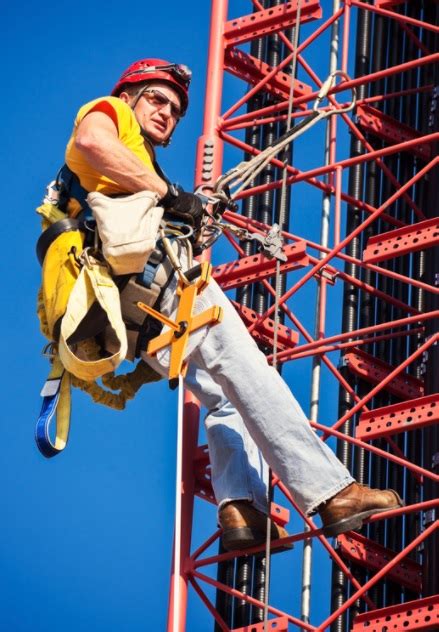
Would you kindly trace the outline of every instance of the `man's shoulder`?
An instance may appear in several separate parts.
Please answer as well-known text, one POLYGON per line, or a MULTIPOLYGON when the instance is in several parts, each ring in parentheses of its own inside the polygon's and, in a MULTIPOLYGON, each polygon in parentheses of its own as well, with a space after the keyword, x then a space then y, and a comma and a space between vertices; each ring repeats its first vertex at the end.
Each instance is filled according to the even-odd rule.
POLYGON ((131 116, 131 109, 128 104, 123 101, 117 97, 111 96, 103 96, 94 99, 82 105, 79 110, 77 115, 78 119, 82 119, 85 115, 98 106, 103 103, 107 104, 118 114, 131 116))

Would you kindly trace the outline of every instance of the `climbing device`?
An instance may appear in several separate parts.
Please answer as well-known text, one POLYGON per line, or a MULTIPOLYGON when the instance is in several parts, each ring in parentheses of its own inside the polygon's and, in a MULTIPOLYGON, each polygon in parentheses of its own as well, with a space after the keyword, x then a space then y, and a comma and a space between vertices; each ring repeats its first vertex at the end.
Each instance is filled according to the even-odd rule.
POLYGON ((279 226, 274 224, 267 235, 252 233, 244 229, 222 221, 222 215, 226 209, 235 210, 234 201, 256 176, 262 171, 277 154, 286 149, 289 144, 310 129, 320 121, 330 117, 351 111, 356 107, 356 89, 351 87, 352 99, 350 103, 338 106, 334 105, 322 107, 323 100, 327 98, 331 90, 335 86, 336 78, 341 77, 347 81, 349 77, 345 72, 338 70, 329 75, 323 84, 318 94, 313 107, 313 111, 298 124, 285 132, 275 144, 271 145, 249 160, 242 162, 230 169, 217 180, 212 190, 208 190, 203 186, 196 190, 199 195, 205 195, 206 203, 212 210, 206 210, 204 223, 201 230, 202 249, 209 248, 221 235, 225 231, 232 233, 240 240, 253 240, 259 242, 259 249, 265 255, 283 261, 287 260, 282 252, 282 242, 279 226))
POLYGON ((197 315, 192 314, 198 294, 209 284, 212 268, 210 263, 204 262, 182 275, 178 282, 177 291, 179 298, 179 304, 175 321, 168 318, 153 308, 140 302, 137 304, 139 308, 153 317, 169 328, 148 343, 147 353, 152 356, 165 347, 171 346, 169 374, 169 382, 172 389, 177 388, 179 376, 185 376, 187 368, 184 358, 190 334, 208 325, 218 324, 222 319, 222 308, 218 306, 213 306, 197 315))

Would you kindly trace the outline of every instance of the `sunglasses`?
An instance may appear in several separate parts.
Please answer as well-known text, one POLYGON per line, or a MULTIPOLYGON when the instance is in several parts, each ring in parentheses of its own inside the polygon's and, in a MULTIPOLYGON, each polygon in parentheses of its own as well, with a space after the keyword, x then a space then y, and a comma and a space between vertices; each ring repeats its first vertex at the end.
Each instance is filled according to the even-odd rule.
POLYGON ((150 88, 152 89, 147 89, 142 92, 141 96, 145 97, 150 104, 158 109, 161 109, 165 107, 169 104, 172 117, 177 120, 182 117, 182 109, 168 98, 168 97, 158 90, 150 88))

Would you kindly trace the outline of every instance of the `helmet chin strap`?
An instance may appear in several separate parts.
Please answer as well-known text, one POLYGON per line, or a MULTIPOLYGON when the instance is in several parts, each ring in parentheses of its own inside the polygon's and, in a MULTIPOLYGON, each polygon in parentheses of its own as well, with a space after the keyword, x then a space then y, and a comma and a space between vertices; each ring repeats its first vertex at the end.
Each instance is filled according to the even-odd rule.
POLYGON ((141 130, 141 134, 144 139, 151 145, 154 147, 154 146, 158 146, 167 147, 171 142, 172 133, 165 141, 164 141, 160 143, 155 142, 139 124, 141 130))

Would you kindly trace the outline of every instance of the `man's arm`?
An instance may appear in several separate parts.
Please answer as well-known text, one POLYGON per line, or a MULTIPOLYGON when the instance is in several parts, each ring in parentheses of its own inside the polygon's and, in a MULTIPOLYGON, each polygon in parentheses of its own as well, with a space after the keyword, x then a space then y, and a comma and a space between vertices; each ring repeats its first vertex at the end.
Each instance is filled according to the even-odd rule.
POLYGON ((78 127, 75 139, 75 146, 84 156, 89 164, 95 169, 120 185, 128 192, 135 193, 145 190, 156 191, 161 198, 166 195, 169 186, 156 173, 148 169, 142 161, 119 140, 116 127, 111 119, 105 114, 101 112, 91 112, 81 122, 78 127))

